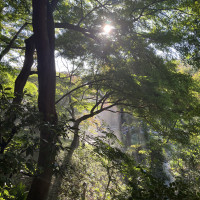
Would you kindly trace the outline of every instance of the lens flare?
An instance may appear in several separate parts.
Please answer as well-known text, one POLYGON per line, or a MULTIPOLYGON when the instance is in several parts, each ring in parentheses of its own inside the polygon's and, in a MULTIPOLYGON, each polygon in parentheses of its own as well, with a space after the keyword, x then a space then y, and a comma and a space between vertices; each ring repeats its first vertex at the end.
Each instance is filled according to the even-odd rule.
POLYGON ((107 26, 106 24, 103 28, 104 33, 109 34, 111 32, 112 28, 112 26, 107 24, 107 26))

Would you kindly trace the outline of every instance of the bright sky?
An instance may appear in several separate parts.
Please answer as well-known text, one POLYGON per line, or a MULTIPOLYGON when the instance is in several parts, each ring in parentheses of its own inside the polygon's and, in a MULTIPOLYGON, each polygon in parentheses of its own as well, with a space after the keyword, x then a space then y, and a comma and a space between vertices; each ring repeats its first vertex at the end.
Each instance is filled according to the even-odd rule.
POLYGON ((107 24, 103 27, 103 31, 105 34, 109 34, 113 28, 111 25, 107 24))
MULTIPOLYGON (((69 72, 70 69, 71 71, 73 67, 71 63, 66 61, 66 60, 61 58, 61 56, 58 56, 56 59, 56 71, 59 72, 69 72)), ((102 27, 102 33, 99 34, 107 35, 111 34, 111 31, 115 28, 112 25, 108 24, 104 24, 102 27)))

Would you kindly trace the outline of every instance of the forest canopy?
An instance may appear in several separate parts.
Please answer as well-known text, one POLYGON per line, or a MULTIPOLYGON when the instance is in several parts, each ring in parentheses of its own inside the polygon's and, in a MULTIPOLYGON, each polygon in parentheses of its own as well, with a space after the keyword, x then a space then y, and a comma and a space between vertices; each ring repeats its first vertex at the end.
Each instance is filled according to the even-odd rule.
POLYGON ((0 0, 0 125, 0 199, 38 200, 85 199, 152 200, 161 199, 200 199, 199 165, 200 97, 199 71, 200 50, 200 2, 196 0, 89 0, 21 0, 11 1, 0 0))

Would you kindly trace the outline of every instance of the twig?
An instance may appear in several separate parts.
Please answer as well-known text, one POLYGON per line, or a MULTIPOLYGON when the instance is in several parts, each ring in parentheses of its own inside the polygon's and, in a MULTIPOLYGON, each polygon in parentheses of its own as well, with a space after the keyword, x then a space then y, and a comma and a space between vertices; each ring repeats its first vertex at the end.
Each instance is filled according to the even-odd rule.
POLYGON ((27 22, 23 24, 23 25, 18 31, 9 43, 1 53, 0 56, 0 60, 8 53, 12 46, 14 42, 17 38, 21 31, 26 27, 28 23, 27 22))
POLYGON ((99 82, 104 80, 105 79, 100 79, 102 80, 88 82, 77 87, 73 89, 65 94, 59 99, 55 102, 55 104, 59 103, 61 100, 73 92, 79 89, 88 85, 92 85, 94 83, 99 82))

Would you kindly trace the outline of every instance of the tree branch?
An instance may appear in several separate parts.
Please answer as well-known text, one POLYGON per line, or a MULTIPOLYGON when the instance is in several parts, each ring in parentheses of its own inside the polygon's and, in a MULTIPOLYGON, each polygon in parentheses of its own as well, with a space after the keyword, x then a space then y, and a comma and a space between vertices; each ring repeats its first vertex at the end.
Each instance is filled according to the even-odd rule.
POLYGON ((96 0, 95 0, 99 5, 100 3, 100 6, 104 8, 111 13, 112 13, 106 6, 108 1, 104 4, 103 5, 100 1, 96 0))
MULTIPOLYGON (((143 13, 147 10, 149 10, 149 7, 157 3, 159 3, 167 0, 157 0, 159 1, 156 0, 152 2, 142 8, 136 8, 138 9, 137 10, 141 9, 141 11, 138 17, 135 18, 134 16, 134 22, 138 21, 143 15, 143 13)), ((131 13, 130 15, 134 14, 133 13, 136 9, 134 9, 131 13)))
POLYGON ((119 100, 114 103, 106 107, 102 107, 98 110, 96 110, 96 111, 92 113, 90 111, 90 114, 87 114, 81 117, 76 120, 78 124, 79 123, 80 125, 81 122, 98 114, 113 107, 114 106, 118 105, 118 103, 122 100, 119 100))
POLYGON ((86 36, 91 38, 97 41, 99 41, 99 38, 98 38, 93 34, 97 32, 96 31, 90 30, 80 27, 81 26, 71 24, 67 22, 63 22, 65 23, 55 23, 55 28, 65 28, 79 32, 80 32, 86 36))
POLYGON ((100 79, 102 80, 97 80, 89 82, 88 82, 77 87, 73 89, 65 94, 59 99, 55 102, 55 104, 59 103, 63 98, 69 95, 73 92, 79 89, 88 85, 92 85, 93 83, 100 82, 106 79, 100 79))
MULTIPOLYGON (((12 48, 13 49, 18 49, 25 50, 25 47, 23 47, 11 46, 10 49, 12 48)), ((3 48, 7 47, 7 45, 0 45, 0 47, 4 47, 3 48)))
MULTIPOLYGON (((28 78, 30 74, 31 67, 33 63, 33 56, 35 48, 33 34, 32 36, 25 40, 26 48, 24 64, 22 69, 15 82, 15 87, 14 92, 15 98, 14 98, 12 103, 16 105, 18 105, 21 103, 23 95, 23 90, 28 78)), ((2 154, 3 153, 5 149, 11 141, 12 139, 19 129, 20 128, 14 125, 12 128, 9 138, 8 137, 7 141, 2 141, 0 144, 1 149, 0 150, 0 154, 2 154)), ((10 122, 12 123, 15 121, 16 117, 16 115, 15 115, 11 118, 9 118, 10 122)))
POLYGON ((91 10, 84 16, 82 16, 82 17, 79 21, 77 25, 80 25, 82 21, 83 21, 93 12, 98 9, 103 7, 107 9, 105 6, 108 5, 112 5, 112 3, 108 4, 108 2, 111 0, 109 0, 104 4, 99 3, 101 2, 97 2, 101 5, 95 7, 91 10))
POLYGON ((98 106, 99 105, 102 103, 101 110, 103 108, 103 104, 104 104, 106 99, 108 98, 111 93, 106 93, 95 105, 91 110, 91 111, 89 112, 94 113, 94 111, 98 106))
POLYGON ((3 154, 5 149, 11 141, 12 139, 19 129, 20 128, 14 125, 14 127, 13 127, 10 135, 7 141, 4 141, 2 138, 2 142, 0 144, 0 154, 3 154))
POLYGON ((11 40, 9 43, 1 53, 0 56, 0 62, 2 58, 8 53, 12 46, 14 42, 22 30, 26 27, 28 23, 25 23, 18 31, 15 35, 11 40))

